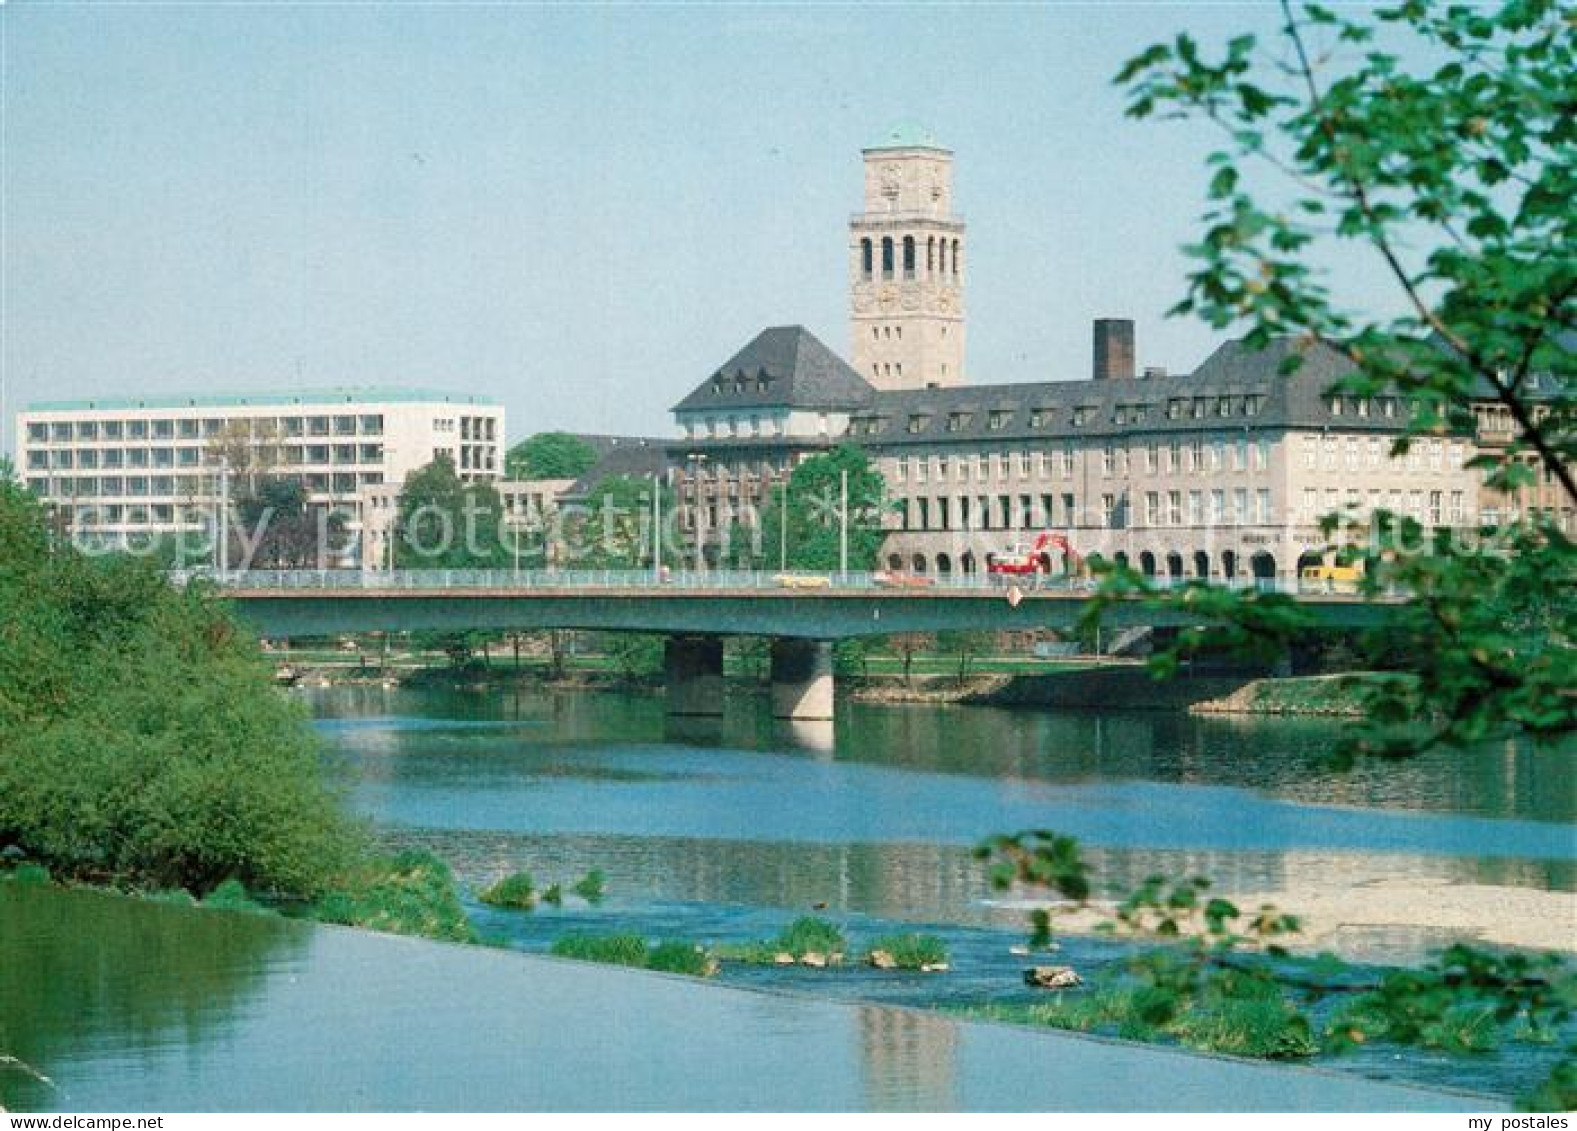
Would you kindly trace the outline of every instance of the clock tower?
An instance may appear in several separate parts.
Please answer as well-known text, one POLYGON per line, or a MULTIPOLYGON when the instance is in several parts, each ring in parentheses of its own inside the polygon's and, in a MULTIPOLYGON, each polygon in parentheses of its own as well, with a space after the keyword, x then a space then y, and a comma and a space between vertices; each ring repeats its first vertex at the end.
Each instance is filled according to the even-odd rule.
POLYGON ((952 211, 953 154, 919 126, 900 125, 864 151, 864 210, 850 221, 850 288, 853 367, 878 390, 955 386, 964 383, 965 326, 963 300, 965 225, 952 211))

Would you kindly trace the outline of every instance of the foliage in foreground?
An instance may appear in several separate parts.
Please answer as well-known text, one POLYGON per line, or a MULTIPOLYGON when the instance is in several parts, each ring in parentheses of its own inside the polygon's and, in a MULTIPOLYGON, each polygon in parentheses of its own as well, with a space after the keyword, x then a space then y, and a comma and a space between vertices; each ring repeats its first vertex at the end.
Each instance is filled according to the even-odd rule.
POLYGON ((321 921, 393 933, 462 942, 476 942, 477 936, 462 907, 452 873, 446 863, 427 851, 404 851, 390 858, 372 858, 352 868, 340 887, 321 898, 307 909, 308 916, 321 921))
POLYGON ((277 693, 255 642, 211 591, 199 586, 172 589, 151 563, 122 555, 86 557, 52 535, 43 506, 8 476, 0 475, 0 843, 13 843, 61 877, 157 888, 183 886, 201 894, 231 877, 255 891, 308 896, 320 893, 351 859, 359 839, 327 779, 319 747, 302 707, 277 693))
MULTIPOLYGON (((1218 329, 1243 325, 1248 346, 1281 348, 1289 376, 1317 349, 1346 361, 1347 370, 1326 393, 1363 404, 1380 395, 1403 406, 1393 458, 1450 435, 1479 450, 1471 462, 1498 498, 1486 499, 1485 528, 1466 535, 1421 530, 1418 518, 1381 515, 1370 530, 1335 535, 1354 515, 1328 515, 1329 551, 1360 560, 1366 600, 1393 588, 1414 598, 1367 647, 1372 657, 1402 656, 1413 678, 1369 679, 1360 685, 1366 719, 1345 753, 1405 756, 1438 744, 1458 745, 1510 733, 1549 738, 1577 731, 1577 552, 1548 516, 1577 502, 1577 256, 1576 165, 1569 159, 1577 134, 1570 79, 1577 61, 1570 6, 1555 0, 1517 0, 1481 5, 1408 1, 1356 14, 1281 0, 1281 26, 1271 38, 1244 33, 1213 50, 1186 33, 1142 51, 1118 75, 1132 117, 1190 119, 1218 126, 1224 145, 1208 157, 1207 204, 1186 295, 1172 312, 1194 314, 1218 329), (1381 265, 1396 304, 1344 304, 1328 267, 1357 253, 1381 265), (1477 405, 1489 402, 1508 424, 1503 434, 1481 444, 1477 405)), ((1161 658, 1162 672, 1201 650, 1276 656, 1308 620, 1284 594, 1240 594, 1193 584, 1182 592, 1152 595, 1156 604, 1185 609, 1196 626, 1161 658)), ((1146 586, 1131 571, 1114 569, 1103 588, 1109 597, 1146 586)))
MULTIPOLYGON (((1171 1040, 1208 1051, 1271 1058, 1339 1054, 1371 1042, 1467 1054, 1489 1052, 1508 1040, 1548 1045, 1567 1036, 1577 1009, 1577 969, 1559 955, 1499 953, 1458 945, 1419 967, 1374 972, 1349 967, 1328 954, 1311 963, 1291 960, 1281 943, 1300 928, 1298 920, 1269 905, 1247 912, 1225 899, 1209 896, 1210 881, 1201 877, 1174 878, 1151 876, 1121 899, 1101 928, 1111 935, 1160 943, 1132 954, 1103 974, 1094 987, 1030 1005, 995 1005, 975 1010, 977 1015, 1147 1040, 1171 1040), (1325 1024, 1316 1026, 1306 1008, 1340 994, 1325 1024)), ((1066 902, 1038 913, 1032 924, 1036 937, 1046 936, 1052 916, 1062 910, 1087 909, 1093 887, 1090 869, 1073 838, 1039 830, 989 839, 976 849, 994 886, 1057 893, 1066 902)), ((1572 1069, 1560 1065, 1530 1103, 1547 1105, 1571 1079, 1572 1069)))

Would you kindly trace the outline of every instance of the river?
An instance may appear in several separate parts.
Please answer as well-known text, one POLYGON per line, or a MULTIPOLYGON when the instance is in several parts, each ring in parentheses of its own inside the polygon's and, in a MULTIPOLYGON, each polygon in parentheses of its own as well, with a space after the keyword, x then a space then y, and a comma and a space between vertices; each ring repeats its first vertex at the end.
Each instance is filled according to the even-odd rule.
MULTIPOLYGON (((954 968, 941 975, 727 966, 725 983, 863 1003, 849 1008, 936 1007, 1022 998, 1024 908, 993 893, 969 848, 991 832, 1050 827, 1081 838, 1104 890, 1118 890, 1153 873, 1212 876, 1219 891, 1273 897, 1293 911, 1300 893, 1389 882, 1492 886, 1508 893, 1572 892, 1577 885, 1577 774, 1572 757, 1511 744, 1338 773, 1323 762, 1339 733, 1331 722, 1202 718, 1159 712, 1048 713, 977 708, 843 704, 836 728, 776 724, 750 694, 732 696, 725 719, 701 724, 666 719, 661 699, 638 694, 536 690, 470 692, 347 687, 301 690, 348 781, 351 801, 390 846, 431 848, 454 866, 480 931, 502 946, 541 953, 564 933, 621 931, 726 944, 768 938, 801 913, 835 919, 855 944, 916 925, 946 939, 954 968), (517 869, 566 886, 594 867, 608 876, 607 899, 514 913, 475 901, 480 886, 517 869)), ((299 971, 298 953, 326 945, 240 917, 161 908, 156 924, 81 904, 54 913, 89 918, 58 926, 65 937, 154 933, 158 952, 200 955, 193 978, 137 988, 136 970, 122 1001, 77 1002, 104 978, 102 945, 42 955, 36 934, 12 921, 0 944, 0 999, 9 994, 11 1017, 0 1014, 0 1047, 37 1048, 40 1026, 59 1035, 39 1069, 76 1079, 79 1098, 128 1086, 176 1044, 204 1057, 235 1028, 223 1021, 278 1001, 280 966, 299 971), (91 1040, 58 1018, 95 1017, 91 1040), (17 958, 44 972, 28 991, 17 958)), ((1549 1057, 1512 1051, 1470 1059, 1369 1050, 1335 1066, 1346 1073, 1505 1096, 1527 1087, 1549 1057)), ((1448 931, 1352 922, 1332 934, 1331 944, 1363 960, 1411 959, 1452 937, 1448 931)), ((1090 973, 1115 958, 1112 942, 1067 937, 1060 958, 1090 973)), ((194 1083, 183 1104, 232 1106, 194 1083)), ((942 1103, 921 1087, 884 1106, 942 1103)), ((670 1103, 699 1105, 694 1093, 666 1093, 670 1103)))

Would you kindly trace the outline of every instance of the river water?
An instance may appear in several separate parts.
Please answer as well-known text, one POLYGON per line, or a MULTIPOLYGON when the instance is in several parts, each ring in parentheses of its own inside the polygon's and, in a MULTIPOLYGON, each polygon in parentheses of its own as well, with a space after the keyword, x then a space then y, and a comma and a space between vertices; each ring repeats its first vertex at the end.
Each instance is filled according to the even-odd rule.
MULTIPOLYGON (((1210 875, 1221 892, 1289 893, 1333 877, 1428 879, 1561 891, 1577 888, 1577 772, 1573 759, 1512 744, 1336 773, 1321 762, 1339 733, 1330 722, 1200 719, 1166 712, 1053 713, 972 708, 843 704, 836 728, 775 724, 755 696, 735 695, 721 722, 668 721, 659 698, 633 694, 528 690, 449 692, 347 687, 302 691, 349 782, 351 800, 391 846, 431 848, 456 868, 478 927, 497 944, 540 953, 565 933, 621 931, 726 944, 772 937, 796 915, 815 913, 839 922, 855 947, 894 930, 922 928, 946 939, 954 968, 944 975, 733 967, 722 978, 739 985, 884 1006, 946 1006, 1022 999, 1023 908, 993 894, 969 847, 991 832, 1048 827, 1080 837, 1102 883, 1119 889, 1155 872, 1210 875), (494 910, 473 899, 483 885, 517 869, 566 886, 594 867, 608 875, 607 899, 520 912, 494 910)), ((262 972, 322 944, 239 917, 163 910, 155 928, 134 917, 111 929, 199 955, 192 980, 129 993, 130 1005, 97 1002, 95 1042, 112 1032, 114 1056, 95 1055, 90 1073, 64 1046, 45 1057, 56 1073, 79 1069, 78 1096, 98 1084, 131 1086, 182 1030, 188 1057, 210 1052, 212 1015, 238 1015, 283 993, 262 972), (187 946, 163 941, 177 920, 203 919, 187 946)), ((29 997, 14 961, 29 934, 12 922, 0 939, 0 1006, 10 993, 12 1018, 0 1012, 0 1050, 37 1046, 39 1019, 87 1009, 72 997, 105 980, 103 946, 22 955, 46 968, 29 997)), ((1548 1055, 1513 1051, 1469 1059, 1369 1051, 1334 1066, 1354 1076, 1411 1081, 1503 1096, 1523 1090, 1546 1066, 1548 1055)), ((1378 960, 1415 957, 1444 936, 1357 926, 1342 941, 1347 950, 1378 960)), ((1118 955, 1114 943, 1069 937, 1059 958, 1091 973, 1118 955)), ((185 1106, 232 1106, 192 1082, 185 1106)), ((678 1106, 700 1105, 696 1091, 669 1095, 678 1106)), ((106 928, 94 919, 77 934, 100 938, 106 928)), ((938 1104, 922 1089, 903 1103, 938 1104)), ((400 1106, 387 1095, 366 1106, 400 1106)))

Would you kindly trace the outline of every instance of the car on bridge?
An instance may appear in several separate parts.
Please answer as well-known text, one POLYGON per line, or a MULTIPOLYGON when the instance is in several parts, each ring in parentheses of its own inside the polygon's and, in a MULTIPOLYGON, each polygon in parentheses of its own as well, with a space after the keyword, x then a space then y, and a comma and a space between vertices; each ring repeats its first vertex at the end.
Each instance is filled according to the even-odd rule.
POLYGON ((934 587, 936 583, 933 578, 920 574, 891 571, 880 571, 872 574, 872 580, 876 587, 894 589, 917 589, 934 587))
POLYGON ((775 584, 780 588, 800 590, 825 589, 831 588, 832 582, 830 577, 823 575, 797 574, 779 574, 774 579, 775 584))

